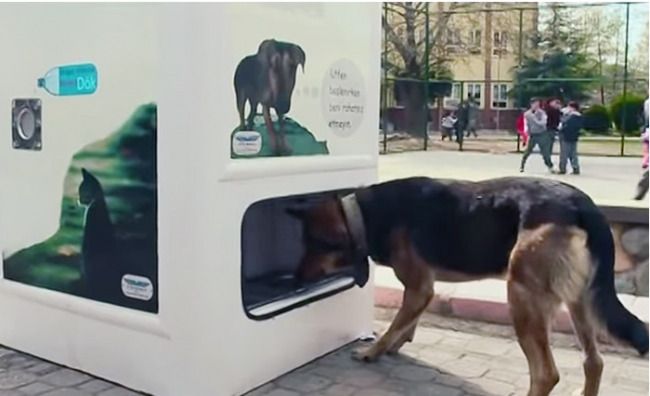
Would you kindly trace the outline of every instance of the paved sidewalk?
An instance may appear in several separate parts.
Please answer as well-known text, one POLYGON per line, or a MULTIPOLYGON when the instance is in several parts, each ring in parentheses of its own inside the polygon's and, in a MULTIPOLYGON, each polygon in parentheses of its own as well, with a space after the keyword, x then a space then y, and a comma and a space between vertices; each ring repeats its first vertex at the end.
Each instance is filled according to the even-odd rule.
MULTIPOLYGON (((399 356, 384 356, 378 363, 368 364, 359 363, 350 359, 350 352, 356 345, 344 348, 282 377, 248 394, 247 396, 300 396, 304 395, 325 396, 404 396, 467 396, 471 395, 492 396, 525 395, 529 381, 526 361, 516 342, 509 338, 494 337, 434 328, 419 327, 414 343, 406 345, 399 356)), ((626 354, 608 354, 604 356, 605 366, 601 391, 602 396, 648 395, 648 361, 626 354)), ((554 355, 562 377, 552 395, 572 395, 574 391, 581 389, 583 379, 581 353, 575 349, 554 347, 554 355)), ((376 328, 385 328, 388 322, 379 321, 376 328)))
MULTIPOLYGON (((363 364, 350 359, 350 352, 358 343, 332 353, 251 392, 246 396, 396 396, 400 395, 415 396, 467 396, 471 395, 492 396, 524 395, 528 382, 527 366, 524 356, 510 334, 512 328, 461 321, 424 315, 414 343, 406 345, 399 356, 385 356, 376 364, 363 364), (446 328, 432 328, 430 323, 437 323, 446 328), (470 328, 479 331, 466 331, 470 328)), ((21 396, 34 395, 57 396, 135 396, 139 394, 76 371, 64 368, 8 349, 0 348, 0 396, 21 396)), ((626 354, 612 353, 604 354, 605 368, 601 396, 648 395, 648 361, 641 359, 626 351, 626 354)), ((571 346, 573 339, 563 335, 555 335, 554 353, 561 375, 561 380, 553 395, 572 395, 573 390, 580 389, 583 379, 580 352, 571 346)), ((379 333, 388 326, 387 320, 378 320, 375 327, 379 333)), ((394 312, 378 310, 378 318, 389 319, 394 312)))
MULTIPOLYGON (((435 151, 425 152, 420 151, 398 154, 383 155, 379 157, 379 180, 383 181, 412 176, 427 176, 437 178, 445 178, 469 180, 481 180, 505 176, 527 176, 551 178, 572 184, 589 194, 597 203, 639 207, 648 207, 648 199, 639 202, 632 199, 641 173, 641 162, 639 158, 581 157, 581 175, 549 175, 539 155, 530 156, 524 173, 519 173, 521 154, 495 154, 435 151)), ((552 159, 557 165, 557 155, 552 159)))

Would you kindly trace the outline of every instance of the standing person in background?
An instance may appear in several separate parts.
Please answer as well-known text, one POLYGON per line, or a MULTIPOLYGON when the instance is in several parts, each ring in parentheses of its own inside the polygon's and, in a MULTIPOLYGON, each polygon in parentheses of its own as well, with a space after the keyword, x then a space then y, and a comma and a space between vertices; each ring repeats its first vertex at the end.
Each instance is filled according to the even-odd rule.
POLYGON ((553 147, 559 131, 559 126, 561 119, 562 115, 561 111, 562 105, 560 100, 556 98, 553 98, 548 101, 547 106, 545 106, 545 110, 547 115, 547 129, 550 136, 549 147, 549 152, 551 156, 553 152, 553 147))
POLYGON ((462 151, 463 136, 466 128, 468 127, 469 107, 469 101, 464 101, 460 103, 458 110, 458 120, 456 126, 456 141, 459 145, 459 149, 462 151))
POLYGON ((522 141, 524 148, 527 144, 528 138, 529 138, 528 133, 528 129, 525 121, 524 112, 523 112, 517 117, 516 124, 516 129, 518 134, 522 141))
POLYGON ((650 141, 649 143, 650 133, 650 111, 649 107, 650 103, 650 99, 646 98, 644 105, 644 123, 642 131, 643 156, 642 163, 642 168, 644 171, 641 179, 637 185, 637 192, 634 198, 636 200, 640 200, 644 198, 649 188, 649 177, 648 173, 649 161, 649 149, 650 141))
POLYGON ((577 103, 572 101, 568 105, 566 113, 563 117, 559 130, 560 146, 559 173, 566 174, 567 159, 570 161, 574 175, 579 175, 580 171, 578 159, 577 145, 580 131, 583 126, 583 118, 579 111, 579 107, 577 103))
POLYGON ((539 99, 533 98, 530 103, 530 108, 524 114, 524 119, 528 128, 529 140, 521 161, 520 172, 524 172, 525 164, 528 158, 532 152, 535 146, 539 146, 544 162, 550 173, 554 173, 549 148, 550 150, 549 134, 547 131, 547 115, 541 107, 541 103, 539 99))
POLYGON ((468 94, 467 107, 467 121, 466 128, 467 132, 466 137, 470 137, 470 133, 474 135, 474 137, 478 137, 476 131, 478 122, 479 106, 472 94, 468 94))

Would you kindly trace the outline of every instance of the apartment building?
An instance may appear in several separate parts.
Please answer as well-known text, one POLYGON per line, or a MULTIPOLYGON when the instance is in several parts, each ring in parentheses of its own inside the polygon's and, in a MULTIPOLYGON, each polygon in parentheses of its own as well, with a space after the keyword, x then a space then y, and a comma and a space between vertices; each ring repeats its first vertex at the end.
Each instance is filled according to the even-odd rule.
MULTIPOLYGON (((479 123, 482 129, 510 129, 519 111, 514 108, 515 102, 507 95, 513 86, 514 70, 519 61, 520 30, 522 35, 522 50, 526 51, 530 36, 537 32, 539 12, 537 3, 429 3, 429 13, 433 56, 442 57, 448 60, 448 64, 453 76, 453 81, 450 94, 437 106, 432 109, 435 127, 441 109, 454 109, 461 100, 471 95, 481 108, 479 123), (435 29, 444 29, 440 33, 435 29)), ((422 40, 425 33, 423 27, 417 31, 417 40, 422 40)), ((393 19, 389 18, 389 23, 396 23, 399 35, 399 14, 393 19)), ((423 26, 418 19, 417 27, 423 26)), ((417 17, 424 18, 424 14, 417 17)))

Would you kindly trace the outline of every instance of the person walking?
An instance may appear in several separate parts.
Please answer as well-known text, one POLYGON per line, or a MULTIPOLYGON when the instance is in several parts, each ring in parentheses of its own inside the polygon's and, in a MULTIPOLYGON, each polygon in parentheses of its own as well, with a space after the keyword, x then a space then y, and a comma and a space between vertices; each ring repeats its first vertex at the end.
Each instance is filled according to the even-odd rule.
POLYGON ((559 125, 561 121, 562 115, 561 108, 562 110, 562 104, 560 100, 556 98, 553 98, 548 101, 547 106, 545 106, 545 111, 547 115, 547 130, 550 136, 549 139, 549 154, 552 155, 555 141, 558 136, 559 132, 559 125))
POLYGON ((458 120, 456 126, 456 141, 459 145, 462 152, 462 146, 465 129, 467 128, 468 124, 469 103, 466 101, 464 101, 459 104, 458 111, 458 120))
POLYGON ((468 94, 467 107, 467 117, 466 130, 467 132, 466 137, 470 137, 470 133, 474 135, 474 137, 478 137, 476 132, 478 121, 479 107, 474 97, 470 94, 468 94))
POLYGON ((534 98, 530 102, 530 108, 524 114, 524 118, 528 129, 529 139, 528 144, 521 160, 520 172, 524 172, 526 162, 535 147, 538 146, 546 166, 551 173, 554 173, 549 150, 550 148, 549 134, 547 131, 547 115, 541 107, 540 99, 534 98))
POLYGON ((579 111, 579 107, 577 103, 573 101, 568 104, 567 110, 559 126, 560 153, 559 166, 559 174, 566 174, 566 169, 567 161, 570 161, 574 176, 580 174, 580 169, 578 159, 577 145, 580 131, 583 126, 583 118, 579 111))
POLYGON ((455 128, 456 136, 456 143, 458 143, 458 151, 463 151, 463 138, 465 129, 467 126, 467 110, 468 112, 467 102, 461 102, 458 107, 458 111, 457 113, 458 117, 458 121, 456 124, 456 130, 455 128))
POLYGON ((643 174, 641 179, 637 185, 637 192, 634 198, 635 200, 639 200, 643 199, 648 191, 649 185, 649 169, 650 133, 650 98, 646 98, 644 105, 644 120, 643 131, 641 136, 643 147, 643 155, 642 164, 643 174))

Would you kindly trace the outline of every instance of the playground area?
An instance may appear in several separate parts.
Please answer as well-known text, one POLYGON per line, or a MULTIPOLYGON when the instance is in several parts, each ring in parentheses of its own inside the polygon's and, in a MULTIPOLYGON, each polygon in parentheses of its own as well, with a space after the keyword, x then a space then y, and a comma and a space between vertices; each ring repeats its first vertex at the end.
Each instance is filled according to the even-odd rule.
MULTIPOLYGON (((629 206, 648 206, 647 200, 637 201, 632 200, 636 185, 641 175, 641 157, 618 158, 620 157, 586 156, 581 158, 581 175, 550 175, 543 164, 541 155, 535 153, 529 158, 525 173, 519 173, 520 154, 505 152, 497 154, 463 151, 434 150, 425 152, 419 151, 379 156, 379 177, 382 181, 411 176, 425 176, 465 180, 479 180, 507 176, 521 176, 548 177, 575 185, 588 193, 597 203, 604 204, 614 203, 629 206)), ((552 155, 553 161, 557 164, 558 155, 552 155)))

